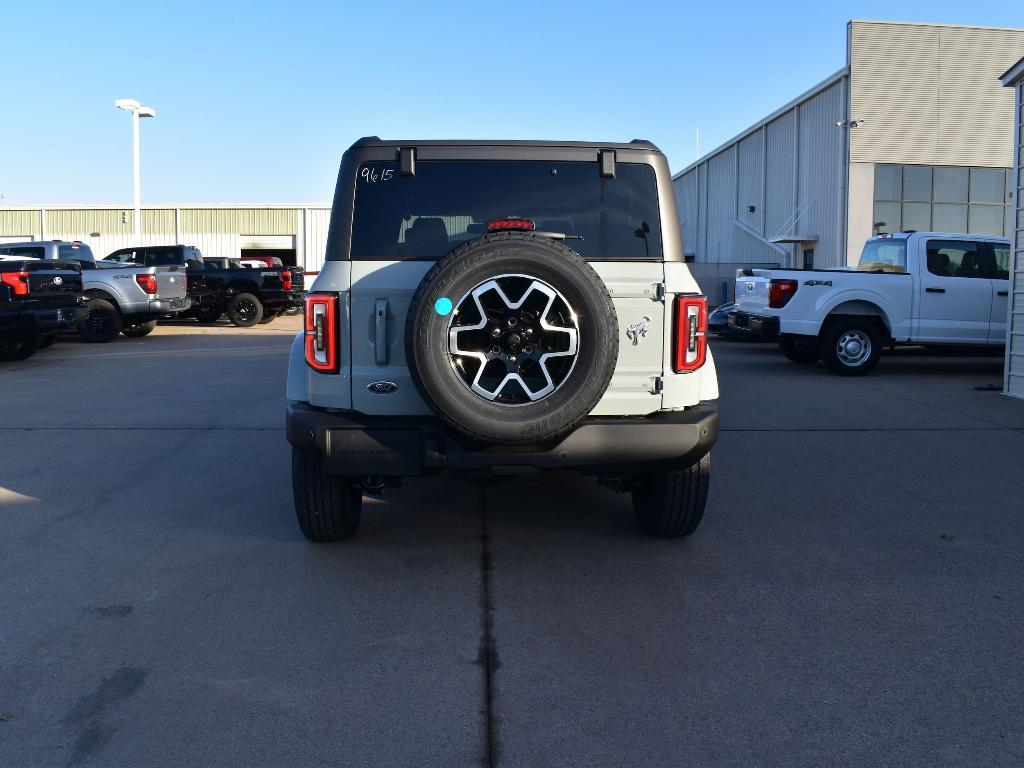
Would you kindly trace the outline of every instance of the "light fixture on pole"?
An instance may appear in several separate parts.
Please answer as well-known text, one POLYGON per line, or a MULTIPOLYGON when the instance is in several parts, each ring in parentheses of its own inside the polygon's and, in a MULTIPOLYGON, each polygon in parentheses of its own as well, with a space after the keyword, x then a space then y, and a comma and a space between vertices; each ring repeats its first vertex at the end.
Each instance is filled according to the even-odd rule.
POLYGON ((141 244, 141 207, 139 119, 145 117, 156 117, 156 112, 153 108, 141 105, 136 99, 117 99, 114 103, 116 107, 130 112, 132 116, 133 177, 134 185, 133 201, 134 205, 134 217, 133 222, 136 245, 141 244))

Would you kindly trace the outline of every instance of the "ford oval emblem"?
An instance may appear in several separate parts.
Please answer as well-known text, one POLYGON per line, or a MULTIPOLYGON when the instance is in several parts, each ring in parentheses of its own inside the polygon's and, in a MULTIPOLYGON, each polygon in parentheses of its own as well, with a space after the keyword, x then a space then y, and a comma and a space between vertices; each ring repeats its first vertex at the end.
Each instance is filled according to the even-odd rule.
POLYGON ((62 277, 56 275, 53 279, 53 284, 58 285, 62 285, 63 281, 62 277))
POLYGON ((371 393, 384 395, 396 392, 399 388, 396 383, 388 381, 376 381, 368 384, 367 388, 371 393))

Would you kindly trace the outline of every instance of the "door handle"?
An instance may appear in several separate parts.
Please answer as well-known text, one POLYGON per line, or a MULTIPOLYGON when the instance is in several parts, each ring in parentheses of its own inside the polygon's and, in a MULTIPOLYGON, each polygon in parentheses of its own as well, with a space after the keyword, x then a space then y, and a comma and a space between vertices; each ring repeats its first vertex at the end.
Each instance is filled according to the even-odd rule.
POLYGON ((1008 296, 1008 290, 999 290, 1001 291, 997 291, 997 295, 1000 296, 1008 296))
POLYGON ((944 288, 928 287, 924 290, 929 293, 945 293, 946 291, 944 288))
POLYGON ((377 365, 388 365, 387 322, 389 303, 387 299, 377 299, 375 303, 374 321, 375 331, 374 339, 375 353, 375 361, 377 365))

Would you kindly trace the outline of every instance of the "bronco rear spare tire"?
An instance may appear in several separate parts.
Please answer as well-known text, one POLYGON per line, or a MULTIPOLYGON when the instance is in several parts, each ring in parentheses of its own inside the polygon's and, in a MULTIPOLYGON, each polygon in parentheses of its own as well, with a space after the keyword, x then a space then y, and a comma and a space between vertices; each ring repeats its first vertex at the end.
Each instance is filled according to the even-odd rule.
POLYGON ((405 335, 407 362, 421 395, 445 423, 473 439, 500 444, 530 444, 565 434, 593 409, 608 387, 618 355, 618 325, 612 301, 600 277, 578 253, 549 237, 528 233, 487 234, 459 246, 435 264, 422 281, 410 304, 405 335))

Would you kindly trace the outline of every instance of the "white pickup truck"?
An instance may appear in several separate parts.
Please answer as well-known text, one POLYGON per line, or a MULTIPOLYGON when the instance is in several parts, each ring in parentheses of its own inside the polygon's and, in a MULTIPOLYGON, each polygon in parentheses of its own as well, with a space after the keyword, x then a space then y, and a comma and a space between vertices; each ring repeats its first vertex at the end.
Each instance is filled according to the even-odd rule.
POLYGON ((730 328, 777 339, 784 354, 797 363, 813 363, 820 359, 834 372, 845 375, 865 375, 876 365, 882 346, 902 344, 1003 346, 1006 341, 1010 241, 999 237, 929 232, 883 233, 867 240, 857 268, 826 270, 738 269, 735 288, 736 308, 728 317, 730 328))

